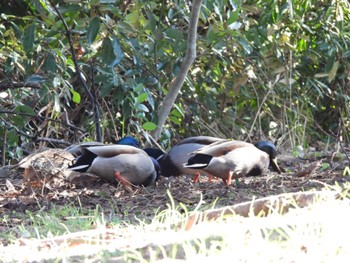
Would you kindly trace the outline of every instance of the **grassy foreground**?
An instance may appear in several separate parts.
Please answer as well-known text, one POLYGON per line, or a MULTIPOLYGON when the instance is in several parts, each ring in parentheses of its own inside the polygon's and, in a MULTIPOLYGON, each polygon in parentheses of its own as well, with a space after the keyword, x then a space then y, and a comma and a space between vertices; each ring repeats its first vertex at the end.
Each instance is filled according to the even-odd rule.
MULTIPOLYGON (((50 213, 28 214, 28 219, 32 224, 12 226, 12 230, 7 232, 9 244, 0 246, 0 258, 2 262, 31 262, 35 261, 58 262, 149 262, 176 259, 192 262, 197 259, 207 263, 216 260, 224 262, 242 261, 247 262, 346 262, 350 257, 350 230, 349 226, 350 210, 348 195, 349 187, 345 186, 341 189, 333 190, 339 192, 342 198, 323 198, 304 208, 296 207, 283 214, 277 210, 264 217, 251 215, 247 217, 237 216, 222 216, 213 221, 205 221, 194 225, 186 231, 184 227, 189 214, 183 206, 176 207, 174 203, 169 204, 169 208, 158 213, 151 223, 141 223, 137 225, 127 225, 121 222, 107 220, 102 211, 91 211, 90 215, 79 215, 77 209, 69 206, 66 211, 57 211, 53 208, 50 213), (16 234, 20 233, 21 239, 11 239, 11 233, 16 234)), ((2 220, 7 220, 3 214, 2 220)))

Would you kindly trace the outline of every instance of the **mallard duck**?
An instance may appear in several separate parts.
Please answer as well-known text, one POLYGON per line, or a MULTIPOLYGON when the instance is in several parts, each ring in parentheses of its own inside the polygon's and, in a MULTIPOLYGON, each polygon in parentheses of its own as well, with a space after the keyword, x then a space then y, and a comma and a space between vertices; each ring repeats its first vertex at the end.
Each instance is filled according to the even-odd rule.
MULTIPOLYGON (((66 151, 70 153, 74 156, 79 156, 84 153, 83 149, 85 149, 89 147, 99 146, 103 146, 107 144, 105 144, 100 142, 83 142, 85 143, 76 144, 66 147, 65 150, 66 151)), ((133 146, 139 148, 139 141, 133 137, 131 136, 126 136, 116 141, 114 144, 119 145, 126 145, 133 146)))
POLYGON ((201 148, 193 152, 194 156, 190 157, 184 165, 185 168, 196 169, 202 170, 222 179, 225 185, 230 185, 232 178, 237 178, 245 176, 257 176, 265 173, 271 163, 273 167, 277 172, 281 173, 276 160, 277 151, 275 145, 269 142, 264 141, 253 144, 241 141, 231 141, 225 140, 201 148))
POLYGON ((82 154, 78 156, 75 163, 69 167, 69 169, 80 172, 87 172, 92 173, 109 182, 113 182, 117 181, 125 187, 132 185, 139 185, 148 186, 157 180, 160 171, 160 167, 157 161, 153 158, 148 156, 146 152, 141 149, 128 145, 96 145, 98 146, 84 147, 82 149, 82 154))
POLYGON ((194 136, 196 137, 191 137, 181 140, 180 142, 170 149, 168 153, 160 156, 157 160, 161 168, 161 175, 166 177, 175 176, 179 176, 185 174, 191 174, 195 175, 193 179, 194 182, 198 181, 199 176, 201 171, 197 170, 190 169, 189 167, 184 167, 183 164, 189 159, 189 154, 207 145, 224 140, 219 138, 207 136, 194 136))

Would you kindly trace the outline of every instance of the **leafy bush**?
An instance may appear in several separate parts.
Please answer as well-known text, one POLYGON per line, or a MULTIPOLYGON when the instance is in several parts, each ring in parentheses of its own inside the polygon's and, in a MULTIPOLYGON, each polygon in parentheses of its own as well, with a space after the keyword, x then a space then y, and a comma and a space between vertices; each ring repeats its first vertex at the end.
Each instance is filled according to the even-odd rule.
MULTIPOLYGON (((57 1, 54 6, 49 1, 27 0, 1 2, 0 78, 1 92, 0 135, 5 143, 2 154, 8 160, 21 158, 21 151, 44 145, 57 146, 64 141, 96 140, 96 127, 101 127, 103 141, 110 142, 125 134, 134 134, 141 137, 146 132, 154 129, 157 122, 157 110, 168 90, 170 83, 180 70, 180 65, 186 50, 187 28, 190 11, 186 1, 117 1, 95 0, 81 3, 76 1, 57 1), (79 77, 74 59, 79 65, 83 82, 79 77)), ((254 141, 263 137, 293 146, 300 144, 309 144, 314 140, 343 137, 349 142, 349 55, 349 3, 345 1, 251 1, 203 1, 199 24, 197 45, 198 55, 165 126, 160 141, 165 148, 172 144, 170 139, 199 134, 214 135, 254 141)))

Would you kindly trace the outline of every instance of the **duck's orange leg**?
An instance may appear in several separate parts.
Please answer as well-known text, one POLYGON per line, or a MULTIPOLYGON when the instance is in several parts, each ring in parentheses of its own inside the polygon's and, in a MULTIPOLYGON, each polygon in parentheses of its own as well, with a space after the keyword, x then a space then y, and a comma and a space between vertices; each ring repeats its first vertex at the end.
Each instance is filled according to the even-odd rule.
POLYGON ((213 182, 214 180, 218 180, 219 178, 214 176, 210 174, 208 174, 208 180, 209 182, 213 182))
POLYGON ((223 178, 222 180, 224 183, 226 187, 227 185, 227 188, 230 184, 231 186, 233 173, 231 172, 229 172, 226 178, 223 178))
MULTIPOLYGON (((193 183, 195 183, 199 182, 200 173, 196 173, 193 178, 193 183)), ((208 174, 208 182, 210 182, 210 183, 214 181, 212 180, 216 177, 212 176, 214 175, 208 174)))
POLYGON ((125 189, 130 188, 131 184, 131 183, 122 176, 121 176, 120 172, 118 172, 116 171, 114 175, 116 179, 125 189))
POLYGON ((194 182, 192 183, 195 183, 199 182, 200 173, 196 173, 194 176, 192 181, 194 182))

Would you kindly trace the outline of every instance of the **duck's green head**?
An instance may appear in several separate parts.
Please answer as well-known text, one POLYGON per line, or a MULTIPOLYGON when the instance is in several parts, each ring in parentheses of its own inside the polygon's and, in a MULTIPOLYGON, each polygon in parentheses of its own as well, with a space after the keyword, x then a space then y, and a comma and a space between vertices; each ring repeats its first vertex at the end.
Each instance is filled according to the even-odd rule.
POLYGON ((277 163, 277 157, 276 159, 277 154, 277 150, 276 146, 272 143, 267 141, 261 141, 256 143, 255 142, 255 147, 265 152, 269 155, 270 159, 270 163, 273 168, 276 172, 281 173, 281 171, 277 163))
POLYGON ((115 144, 123 145, 127 145, 132 146, 139 148, 140 147, 139 142, 138 140, 131 136, 126 136, 118 140, 115 144))

